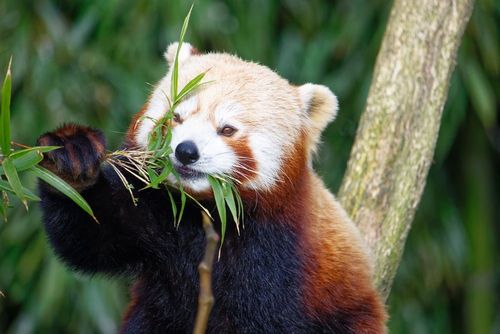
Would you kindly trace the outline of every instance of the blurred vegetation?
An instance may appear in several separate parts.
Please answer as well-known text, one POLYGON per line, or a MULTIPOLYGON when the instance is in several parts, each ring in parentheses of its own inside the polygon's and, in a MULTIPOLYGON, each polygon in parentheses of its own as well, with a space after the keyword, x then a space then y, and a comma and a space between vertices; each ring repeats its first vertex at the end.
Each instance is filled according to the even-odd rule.
MULTIPOLYGON (((500 209, 500 135, 498 114, 500 94, 500 1, 478 0, 461 48, 444 115, 434 162, 389 302, 391 333, 500 333, 500 209)), ((116 148, 133 114, 139 110, 155 83, 167 70, 161 55, 167 44, 175 40, 190 3, 179 1, 35 1, 2 0, 0 4, 0 72, 5 73, 9 56, 13 55, 13 92, 12 111, 13 139, 33 145, 37 136, 65 122, 79 122, 102 128, 108 137, 110 148, 116 148)), ((360 114, 363 110, 372 70, 391 4, 381 0, 364 1, 292 0, 213 1, 197 0, 187 39, 203 51, 216 50, 227 51, 269 66, 294 83, 314 82, 328 85, 338 95, 341 106, 338 118, 326 133, 317 166, 330 188, 337 190, 344 171, 360 114)), ((69 272, 54 256, 41 229, 39 210, 32 206, 28 216, 19 205, 10 214, 8 223, 0 222, 0 289, 6 296, 0 299, 0 333, 115 333, 128 297, 125 283, 99 277, 90 278, 69 272)))

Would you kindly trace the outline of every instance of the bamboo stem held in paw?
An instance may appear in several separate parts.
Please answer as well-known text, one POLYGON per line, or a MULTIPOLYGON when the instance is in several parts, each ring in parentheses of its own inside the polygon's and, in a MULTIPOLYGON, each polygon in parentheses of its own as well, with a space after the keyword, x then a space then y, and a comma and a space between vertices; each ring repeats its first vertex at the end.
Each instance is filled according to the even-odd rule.
POLYGON ((202 334, 206 332, 210 312, 214 303, 214 297, 212 291, 212 272, 214 260, 217 249, 217 245, 219 241, 219 236, 214 230, 212 222, 205 212, 202 212, 203 220, 203 229, 204 227, 207 242, 204 257, 198 268, 200 279, 200 289, 198 303, 198 307, 193 334, 202 334))

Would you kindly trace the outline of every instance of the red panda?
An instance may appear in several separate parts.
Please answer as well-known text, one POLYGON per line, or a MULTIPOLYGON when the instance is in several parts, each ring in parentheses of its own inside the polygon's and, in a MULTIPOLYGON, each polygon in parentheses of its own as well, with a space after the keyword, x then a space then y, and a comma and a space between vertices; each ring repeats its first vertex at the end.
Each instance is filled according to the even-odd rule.
MULTIPOLYGON (((323 130, 336 115, 338 104, 335 95, 325 86, 310 84, 294 86, 266 67, 223 53, 200 54, 186 42, 179 52, 179 88, 200 73, 206 72, 205 83, 177 106, 172 128, 171 159, 181 179, 169 178, 169 184, 180 182, 183 188, 209 208, 214 207, 207 175, 222 174, 235 178, 244 204, 245 228, 238 234, 230 223, 220 258, 214 265, 213 284, 215 303, 208 325, 208 333, 385 333, 386 313, 382 300, 373 286, 371 262, 358 230, 312 168, 312 160, 323 130)), ((199 286, 196 268, 203 254, 205 239, 201 224, 200 209, 193 203, 187 203, 185 216, 177 230, 172 223, 173 217, 165 191, 150 189, 137 192, 138 206, 134 206, 113 170, 103 160, 104 137, 99 131, 84 127, 69 125, 40 137, 39 144, 65 146, 47 155, 44 165, 75 184, 94 209, 100 224, 95 224, 71 202, 42 182, 40 186, 45 229, 56 253, 73 269, 85 272, 135 277, 132 302, 122 324, 122 333, 189 333, 193 328, 199 286)), ((125 148, 146 148, 155 121, 167 113, 171 71, 155 87, 147 103, 131 122, 124 143, 125 148)), ((175 43, 168 47, 165 57, 171 66, 179 44, 175 43)))

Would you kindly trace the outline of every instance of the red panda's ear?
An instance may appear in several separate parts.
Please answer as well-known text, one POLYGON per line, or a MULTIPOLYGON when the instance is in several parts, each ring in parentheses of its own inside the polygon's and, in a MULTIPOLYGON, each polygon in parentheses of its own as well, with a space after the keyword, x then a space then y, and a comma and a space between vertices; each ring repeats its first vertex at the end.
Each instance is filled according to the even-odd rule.
MULTIPOLYGON (((184 62, 187 58, 188 59, 191 55, 198 54, 198 52, 196 48, 195 48, 190 44, 184 41, 179 52, 179 57, 178 59, 180 63, 184 62)), ((178 42, 174 42, 169 45, 166 50, 164 54, 164 56, 167 61, 169 66, 172 66, 173 62, 174 62, 179 43, 178 42)))
POLYGON ((309 142, 310 150, 315 153, 319 142, 321 134, 324 129, 336 116, 338 108, 338 101, 336 96, 332 93, 330 89, 325 86, 308 83, 298 87, 303 111, 307 114, 309 122, 308 126, 309 142))

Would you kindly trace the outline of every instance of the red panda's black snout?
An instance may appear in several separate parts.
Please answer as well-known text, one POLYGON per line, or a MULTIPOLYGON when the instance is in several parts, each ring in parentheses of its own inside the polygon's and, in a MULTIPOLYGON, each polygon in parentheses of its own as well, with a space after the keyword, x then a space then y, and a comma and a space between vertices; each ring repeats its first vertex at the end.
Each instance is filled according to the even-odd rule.
POLYGON ((175 150, 175 156, 179 162, 183 164, 184 165, 189 165, 195 163, 200 157, 197 146, 196 145, 193 141, 188 140, 182 142, 178 144, 175 150))

